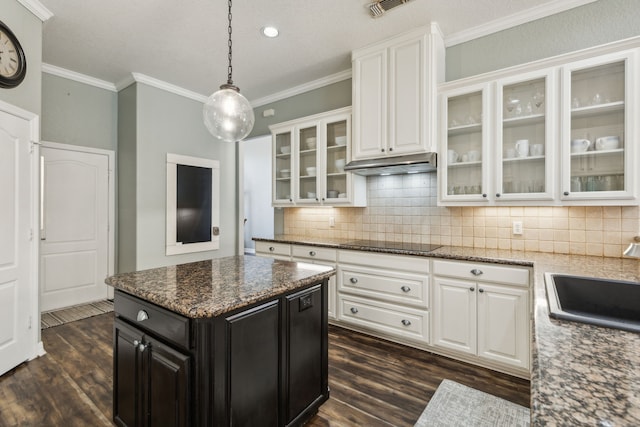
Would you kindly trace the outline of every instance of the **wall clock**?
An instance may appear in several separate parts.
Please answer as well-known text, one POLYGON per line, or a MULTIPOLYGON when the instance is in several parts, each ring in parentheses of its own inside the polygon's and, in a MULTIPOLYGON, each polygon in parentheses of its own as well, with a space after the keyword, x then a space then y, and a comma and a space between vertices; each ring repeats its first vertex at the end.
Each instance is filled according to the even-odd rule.
POLYGON ((12 88, 18 86, 23 80, 26 74, 26 59, 22 48, 18 40, 11 30, 0 20, 0 88, 12 88))

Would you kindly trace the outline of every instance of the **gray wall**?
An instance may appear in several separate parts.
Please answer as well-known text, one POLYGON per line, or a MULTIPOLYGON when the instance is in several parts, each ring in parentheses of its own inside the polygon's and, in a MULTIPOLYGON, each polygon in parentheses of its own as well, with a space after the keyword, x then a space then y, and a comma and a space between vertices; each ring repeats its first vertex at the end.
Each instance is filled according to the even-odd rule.
POLYGON ((0 100, 14 105, 39 115, 41 111, 41 93, 42 21, 15 0, 0 0, 0 20, 9 27, 18 39, 25 53, 27 64, 27 72, 25 78, 21 84, 15 88, 9 89, 0 89, 0 100))
POLYGON ((238 192, 237 185, 236 144, 221 143, 213 138, 206 129, 202 121, 202 103, 143 84, 136 84, 136 172, 136 259, 135 266, 137 270, 232 255, 236 254, 238 246, 237 225, 237 198, 238 192), (166 212, 166 153, 220 160, 220 250, 170 256, 165 256, 166 212))
POLYGON ((274 124, 331 110, 344 107, 351 105, 351 79, 335 83, 288 98, 268 104, 254 109, 255 115, 255 124, 253 130, 247 138, 271 134, 267 126, 274 124), (262 115, 263 111, 271 108, 275 110, 275 115, 270 117, 264 118, 262 115))
POLYGON ((640 0, 600 0, 589 4, 496 33, 474 40, 447 48, 446 53, 446 80, 450 81, 558 55, 640 35, 640 0))
POLYGON ((116 92, 99 88, 46 73, 42 73, 42 140, 109 150, 117 150, 117 108, 118 96, 116 92))
POLYGON ((137 231, 136 226, 137 198, 136 200, 137 188, 136 170, 137 158, 136 133, 136 102, 137 94, 136 85, 132 85, 118 92, 118 106, 117 135, 118 139, 117 162, 117 239, 116 246, 117 272, 128 272, 136 270, 137 231))

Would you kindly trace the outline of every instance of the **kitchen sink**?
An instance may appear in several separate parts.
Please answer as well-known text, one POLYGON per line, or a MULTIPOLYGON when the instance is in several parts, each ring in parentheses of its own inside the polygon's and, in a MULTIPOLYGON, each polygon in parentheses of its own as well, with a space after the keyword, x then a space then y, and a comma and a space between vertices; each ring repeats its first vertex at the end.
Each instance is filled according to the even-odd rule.
POLYGON ((545 282, 550 313, 550 317, 636 332, 640 332, 640 283, 605 279, 546 273, 545 282))

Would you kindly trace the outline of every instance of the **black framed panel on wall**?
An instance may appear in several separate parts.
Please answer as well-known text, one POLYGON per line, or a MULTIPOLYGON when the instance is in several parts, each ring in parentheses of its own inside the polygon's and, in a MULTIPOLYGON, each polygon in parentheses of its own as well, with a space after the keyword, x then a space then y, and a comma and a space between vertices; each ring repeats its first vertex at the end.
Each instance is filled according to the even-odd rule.
POLYGON ((219 249, 219 162, 215 160, 199 158, 167 153, 167 212, 166 255, 171 255, 219 249))

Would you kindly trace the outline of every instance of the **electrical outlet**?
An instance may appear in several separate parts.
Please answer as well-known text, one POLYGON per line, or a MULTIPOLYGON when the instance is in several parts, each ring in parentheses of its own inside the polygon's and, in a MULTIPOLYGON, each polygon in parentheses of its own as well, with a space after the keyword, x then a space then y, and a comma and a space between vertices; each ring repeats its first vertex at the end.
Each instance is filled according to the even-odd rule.
POLYGON ((513 234, 516 235, 522 235, 523 233, 523 225, 522 221, 513 221, 513 234))
POLYGON ((335 217, 331 216, 330 218, 329 216, 329 226, 331 227, 335 227, 335 217))

